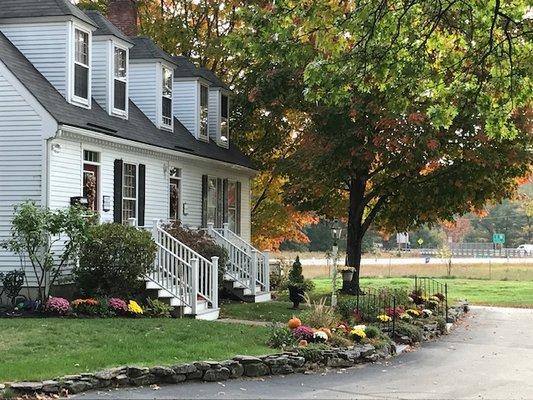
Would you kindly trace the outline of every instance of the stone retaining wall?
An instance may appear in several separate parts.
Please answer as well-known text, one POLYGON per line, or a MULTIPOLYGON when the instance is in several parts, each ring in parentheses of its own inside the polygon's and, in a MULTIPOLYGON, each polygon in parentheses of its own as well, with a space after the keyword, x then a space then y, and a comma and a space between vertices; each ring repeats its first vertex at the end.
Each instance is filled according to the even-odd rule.
MULTIPOLYGON (((74 394, 90 390, 130 386, 148 386, 154 384, 173 384, 189 381, 198 381, 215 382, 244 377, 258 377, 270 375, 284 375, 302 372, 322 367, 339 368, 346 368, 362 363, 373 362, 396 354, 396 348, 395 344, 378 349, 368 343, 347 348, 333 348, 315 351, 306 359, 306 352, 293 351, 257 357, 249 356, 237 356, 230 360, 218 362, 214 361, 208 361, 170 366, 143 367, 129 366, 108 369, 94 373, 85 373, 77 375, 68 375, 58 379, 39 382, 18 382, 5 385, 18 394, 34 393, 57 394, 74 394)), ((460 317, 469 309, 466 304, 462 303, 451 308, 449 314, 453 316, 455 322, 460 317)), ((423 328, 426 333, 423 340, 429 340, 440 335, 435 324, 429 324, 423 328)))

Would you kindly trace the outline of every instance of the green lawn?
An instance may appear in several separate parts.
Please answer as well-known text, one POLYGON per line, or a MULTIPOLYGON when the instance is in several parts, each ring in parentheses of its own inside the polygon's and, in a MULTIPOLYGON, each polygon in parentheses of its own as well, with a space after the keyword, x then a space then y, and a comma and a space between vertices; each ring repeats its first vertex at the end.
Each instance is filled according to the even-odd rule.
POLYGON ((172 364, 202 360, 223 360, 239 354, 256 355, 271 353, 273 349, 267 348, 268 328, 185 319, 51 319, 0 319, 0 382, 43 379, 98 370, 108 367, 133 364, 144 366, 172 364))
POLYGON ((271 322, 286 322, 293 316, 298 316, 305 308, 304 304, 300 305, 300 310, 292 310, 292 303, 284 301, 274 301, 267 303, 255 303, 251 304, 247 303, 233 303, 223 304, 221 307, 221 317, 224 318, 240 319, 245 320, 255 320, 271 322))

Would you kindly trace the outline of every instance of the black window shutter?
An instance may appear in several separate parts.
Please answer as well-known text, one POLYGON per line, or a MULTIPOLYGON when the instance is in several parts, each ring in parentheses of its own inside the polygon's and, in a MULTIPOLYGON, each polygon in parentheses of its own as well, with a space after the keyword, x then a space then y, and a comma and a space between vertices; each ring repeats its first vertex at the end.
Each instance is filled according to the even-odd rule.
POLYGON ((222 227, 223 217, 223 181, 221 178, 217 178, 217 202, 216 217, 216 221, 215 226, 218 227, 222 227))
POLYGON ((242 210, 241 203, 241 182, 237 181, 236 184, 237 197, 236 198, 236 232, 239 236, 241 233, 241 208, 242 210))
POLYGON ((117 158, 114 162, 114 189, 113 214, 115 223, 122 223, 122 205, 123 167, 123 161, 117 158))
POLYGON ((145 226, 145 194, 146 168, 144 164, 139 164, 138 177, 138 226, 142 227, 145 226))
POLYGON ((222 198, 223 206, 223 217, 222 222, 227 224, 228 220, 228 179, 224 179, 223 182, 222 198))
POLYGON ((202 227, 207 227, 207 206, 208 184, 208 176, 206 175, 202 175, 202 197, 201 201, 202 207, 202 222, 201 220, 202 227))

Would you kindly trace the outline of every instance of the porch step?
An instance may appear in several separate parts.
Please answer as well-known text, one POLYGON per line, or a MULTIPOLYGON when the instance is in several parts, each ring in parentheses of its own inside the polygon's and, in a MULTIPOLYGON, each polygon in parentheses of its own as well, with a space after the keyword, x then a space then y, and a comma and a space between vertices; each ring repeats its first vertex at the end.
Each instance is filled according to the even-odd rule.
POLYGON ((251 303, 255 303, 266 302, 271 301, 271 292, 262 292, 260 286, 256 286, 256 294, 252 296, 252 291, 241 283, 233 280, 226 280, 225 278, 224 283, 225 288, 231 293, 238 298, 243 301, 251 303))

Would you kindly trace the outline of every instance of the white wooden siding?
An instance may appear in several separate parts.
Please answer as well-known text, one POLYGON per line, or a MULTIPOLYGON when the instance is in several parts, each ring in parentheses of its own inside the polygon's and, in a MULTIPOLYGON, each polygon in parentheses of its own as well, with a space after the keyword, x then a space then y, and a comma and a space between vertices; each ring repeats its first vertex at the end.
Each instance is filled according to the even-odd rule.
MULTIPOLYGON (((53 134, 56 129, 56 124, 40 105, 16 79, 0 60, 0 242, 9 238, 13 213, 15 205, 31 200, 37 204, 42 204, 44 198, 43 183, 44 147, 45 143, 43 139, 53 134)), ((0 272, 6 272, 20 267, 19 256, 0 249, 0 272)), ((28 274, 29 283, 33 284, 32 274, 28 274)))
POLYGON ((130 62, 129 79, 129 95, 131 99, 156 126, 158 126, 157 113, 158 108, 157 104, 161 102, 161 93, 158 94, 157 87, 162 85, 156 83, 159 75, 158 70, 161 64, 153 62, 130 62))
POLYGON ((110 69, 112 65, 112 61, 110 57, 111 40, 99 41, 93 40, 93 44, 92 48, 93 52, 92 57, 92 94, 94 98, 104 110, 106 110, 109 114, 111 105, 109 100, 110 86, 110 69))
POLYGON ((173 95, 173 109, 174 115, 197 139, 199 134, 199 128, 198 124, 199 114, 199 83, 195 80, 188 81, 174 80, 173 95))
POLYGON ((208 128, 210 138, 217 143, 220 135, 220 91, 217 89, 209 89, 209 101, 208 105, 209 109, 208 128))
POLYGON ((67 97, 67 64, 68 50, 67 52, 69 30, 67 22, 51 22, 49 23, 28 23, 6 24, 0 25, 0 29, 4 34, 32 63, 52 84, 64 97, 67 97))

